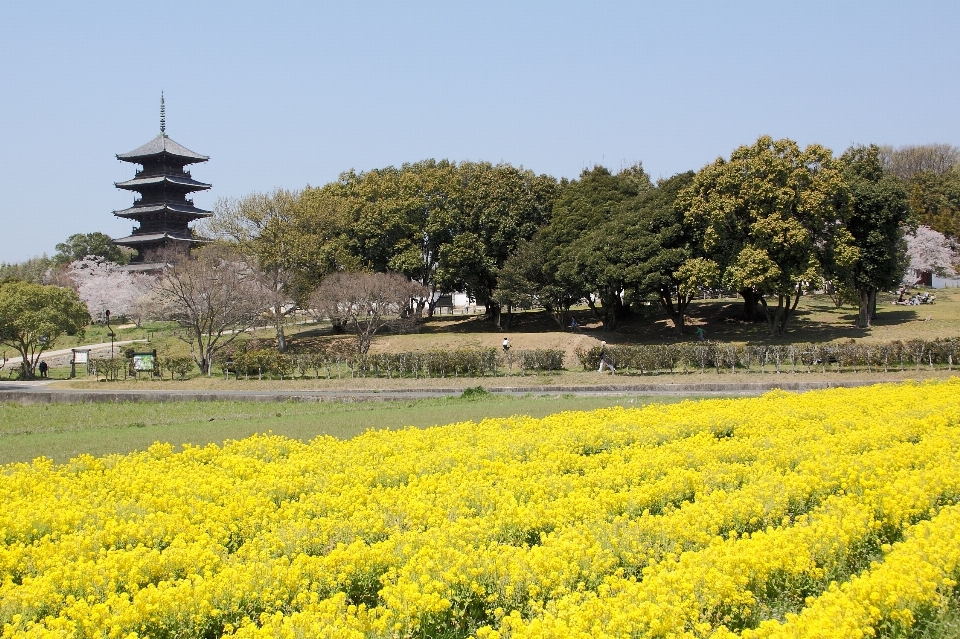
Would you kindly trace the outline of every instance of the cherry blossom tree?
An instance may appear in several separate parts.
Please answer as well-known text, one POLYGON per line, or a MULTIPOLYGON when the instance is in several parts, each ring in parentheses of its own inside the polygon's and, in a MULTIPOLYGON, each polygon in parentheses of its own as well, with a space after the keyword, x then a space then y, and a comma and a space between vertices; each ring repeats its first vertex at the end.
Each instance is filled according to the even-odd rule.
POLYGON ((210 374, 214 357, 220 354, 240 335, 252 327, 270 306, 271 296, 233 245, 214 243, 194 251, 189 255, 169 251, 161 257, 164 263, 155 292, 162 317, 179 323, 183 331, 178 337, 190 346, 193 359, 203 373, 210 374))
POLYGON ((957 262, 958 257, 951 244, 944 235, 926 226, 917 226, 916 232, 905 235, 907 243, 907 255, 909 259, 909 270, 913 273, 931 272, 939 276, 952 276, 957 273, 953 265, 957 262))
POLYGON ((95 256, 89 256, 81 260, 76 260, 69 265, 67 274, 81 300, 85 302, 94 319, 101 321, 107 308, 115 316, 126 316, 139 324, 143 317, 141 300, 151 292, 157 281, 156 276, 122 269, 116 264, 95 256))
POLYGON ((385 327, 399 328, 406 324, 415 323, 416 319, 408 311, 413 300, 424 297, 429 293, 425 287, 400 274, 392 273, 343 272, 328 275, 310 297, 310 308, 315 317, 329 317, 334 325, 354 331, 357 339, 357 351, 362 354, 367 353, 376 334, 385 327))

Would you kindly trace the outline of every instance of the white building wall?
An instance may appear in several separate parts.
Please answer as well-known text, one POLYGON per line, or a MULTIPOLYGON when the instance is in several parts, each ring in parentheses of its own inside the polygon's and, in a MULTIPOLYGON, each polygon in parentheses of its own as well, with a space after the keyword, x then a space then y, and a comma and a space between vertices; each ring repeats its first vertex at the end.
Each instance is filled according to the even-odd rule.
POLYGON ((932 279, 932 288, 960 288, 960 279, 954 278, 941 278, 933 274, 932 279))

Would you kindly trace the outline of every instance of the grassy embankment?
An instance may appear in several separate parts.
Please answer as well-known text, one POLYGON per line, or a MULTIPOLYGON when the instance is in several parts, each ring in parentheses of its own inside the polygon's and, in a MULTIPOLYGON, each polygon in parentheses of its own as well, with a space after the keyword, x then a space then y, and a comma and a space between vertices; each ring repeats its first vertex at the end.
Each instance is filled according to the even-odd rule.
POLYGON ((521 414, 540 417, 566 410, 584 410, 617 405, 639 405, 655 401, 669 403, 680 401, 678 397, 523 397, 481 395, 400 402, 350 404, 227 402, 118 403, 30 405, 0 404, 0 464, 30 461, 43 455, 61 463, 82 453, 98 456, 143 450, 156 441, 168 442, 177 446, 217 444, 269 431, 305 442, 322 435, 346 439, 370 429, 396 429, 406 427, 421 427, 521 414))

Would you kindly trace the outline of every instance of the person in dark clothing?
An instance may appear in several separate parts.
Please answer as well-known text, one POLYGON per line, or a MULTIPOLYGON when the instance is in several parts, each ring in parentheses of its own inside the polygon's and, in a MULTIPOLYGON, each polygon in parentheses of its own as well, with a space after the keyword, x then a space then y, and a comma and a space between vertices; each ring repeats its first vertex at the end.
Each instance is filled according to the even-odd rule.
POLYGON ((39 363, 38 369, 42 378, 46 378, 48 370, 48 365, 44 360, 39 363))

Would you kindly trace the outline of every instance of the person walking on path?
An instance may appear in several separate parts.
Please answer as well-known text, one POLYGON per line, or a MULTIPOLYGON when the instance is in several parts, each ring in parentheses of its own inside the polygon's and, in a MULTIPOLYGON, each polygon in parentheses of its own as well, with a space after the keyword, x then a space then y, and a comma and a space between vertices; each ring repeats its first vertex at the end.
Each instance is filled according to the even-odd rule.
POLYGON ((606 348, 606 342, 601 340, 600 361, 600 365, 598 369, 598 373, 602 373, 605 365, 610 369, 612 375, 616 373, 615 368, 611 362, 608 354, 606 348))
POLYGON ((698 327, 696 331, 697 336, 699 341, 704 341, 705 339, 705 331, 702 327, 698 327))
POLYGON ((511 346, 508 338, 504 337, 502 344, 503 355, 504 361, 511 372, 512 372, 512 368, 513 358, 509 354, 511 346))

